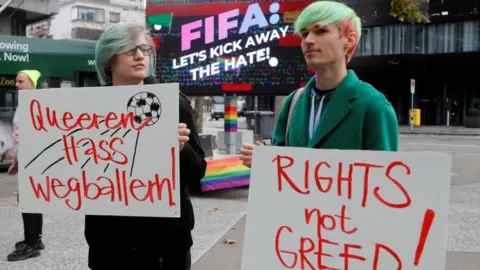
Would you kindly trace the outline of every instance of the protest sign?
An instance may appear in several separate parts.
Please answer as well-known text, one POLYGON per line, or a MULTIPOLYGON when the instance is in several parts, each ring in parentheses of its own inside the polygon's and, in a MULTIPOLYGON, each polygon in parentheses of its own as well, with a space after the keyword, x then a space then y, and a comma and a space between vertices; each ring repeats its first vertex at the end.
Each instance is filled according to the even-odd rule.
POLYGON ((173 84, 109 87, 72 88, 20 91, 19 106, 19 192, 21 212, 65 214, 173 217, 180 217, 178 129, 179 113, 179 84, 173 84))
POLYGON ((357 270, 418 269, 428 270, 445 268, 446 237, 448 222, 449 190, 451 161, 449 156, 436 153, 321 150, 315 149, 263 146, 254 149, 245 238, 242 265, 243 270, 267 269, 271 270, 288 269, 353 269, 357 270))

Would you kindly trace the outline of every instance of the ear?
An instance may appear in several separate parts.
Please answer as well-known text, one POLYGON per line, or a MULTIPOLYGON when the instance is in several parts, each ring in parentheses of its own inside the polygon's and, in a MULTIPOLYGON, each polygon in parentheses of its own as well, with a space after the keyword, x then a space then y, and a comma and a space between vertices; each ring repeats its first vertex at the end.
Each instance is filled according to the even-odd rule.
POLYGON ((359 38, 359 34, 354 31, 349 31, 347 35, 346 33, 345 39, 346 37, 345 49, 346 63, 350 62, 351 59, 353 55, 358 44, 359 38))
POLYGON ((353 49, 355 48, 358 43, 358 33, 357 33, 354 31, 350 31, 346 34, 345 39, 346 37, 346 48, 345 48, 347 52, 349 52, 353 49))

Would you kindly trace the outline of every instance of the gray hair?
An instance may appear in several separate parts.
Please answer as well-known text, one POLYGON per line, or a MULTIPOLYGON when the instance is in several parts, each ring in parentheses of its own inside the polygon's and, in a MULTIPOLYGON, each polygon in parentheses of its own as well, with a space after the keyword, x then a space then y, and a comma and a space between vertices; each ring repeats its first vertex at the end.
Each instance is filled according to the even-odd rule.
MULTIPOLYGON (((112 75, 110 69, 110 65, 112 60, 115 55, 128 51, 133 47, 133 40, 140 34, 144 34, 147 41, 153 48, 154 45, 152 39, 143 25, 135 23, 116 23, 106 28, 97 42, 95 49, 95 61, 96 69, 101 85, 104 85, 112 83, 112 75)), ((150 63, 148 69, 148 75, 155 75, 156 54, 155 51, 150 56, 150 63)))

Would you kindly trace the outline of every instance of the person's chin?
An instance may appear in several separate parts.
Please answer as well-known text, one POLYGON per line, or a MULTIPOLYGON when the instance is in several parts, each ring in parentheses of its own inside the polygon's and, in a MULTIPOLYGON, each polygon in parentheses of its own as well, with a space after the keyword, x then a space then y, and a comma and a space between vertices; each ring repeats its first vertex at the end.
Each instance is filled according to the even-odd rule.
POLYGON ((147 75, 145 71, 141 70, 142 71, 136 71, 132 73, 132 77, 134 77, 140 79, 145 79, 143 78, 147 77, 147 75))
POLYGON ((323 61, 319 59, 315 59, 315 60, 308 61, 307 59, 307 66, 310 68, 315 69, 323 67, 328 63, 327 61, 323 61))

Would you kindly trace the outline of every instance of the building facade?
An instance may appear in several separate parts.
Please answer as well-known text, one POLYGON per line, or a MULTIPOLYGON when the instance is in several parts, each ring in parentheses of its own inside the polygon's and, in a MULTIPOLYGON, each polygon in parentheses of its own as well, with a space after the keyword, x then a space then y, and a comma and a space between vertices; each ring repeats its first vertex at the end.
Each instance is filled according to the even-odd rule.
POLYGON ((47 20, 58 12, 59 6, 58 0, 45 0, 41 1, 35 0, 0 0, 1 5, 3 10, 0 14, 0 111, 0 120, 11 121, 17 102, 17 92, 15 89, 15 75, 20 69, 29 68, 35 68, 30 65, 30 55, 32 52, 32 48, 29 43, 24 42, 25 38, 27 25, 41 21, 47 20), (12 68, 9 72, 5 72, 8 67, 12 68))
MULTIPOLYGON (((480 69, 480 0, 430 0, 428 4, 423 5, 421 9, 431 21, 425 24, 402 22, 390 15, 390 0, 345 0, 344 2, 354 9, 362 20, 362 34, 356 53, 348 67, 355 70, 363 80, 373 85, 385 94, 395 109, 400 125, 408 125, 410 120, 410 111, 412 107, 420 110, 420 125, 480 127, 480 86, 475 75, 480 69), (411 80, 415 81, 414 94, 411 93, 411 80)), ((261 97, 263 110, 273 110, 274 97, 261 97)), ((249 107, 253 108, 253 98, 250 98, 249 107)))
POLYGON ((0 35, 0 121, 5 121, 10 122, 14 114, 13 113, 18 101, 18 96, 15 87, 15 79, 18 71, 26 69, 35 69, 41 71, 41 75, 38 85, 39 88, 49 88, 96 85, 95 70, 95 57, 94 59, 95 41, 58 40, 31 38, 19 36, 4 35, 0 35))
POLYGON ((130 22, 145 23, 145 0, 59 0, 59 13, 51 19, 48 19, 35 24, 29 25, 27 32, 28 36, 44 38, 63 39, 97 40, 107 26, 114 23, 123 22, 130 22))
POLYGON ((409 124, 409 111, 413 103, 413 107, 421 110, 421 125, 447 125, 451 126, 466 125, 469 115, 474 111, 480 109, 480 89, 473 73, 480 68, 480 2, 476 0, 430 0, 429 4, 422 7, 423 11, 427 14, 431 22, 426 24, 401 23, 389 15, 389 0, 369 0, 369 6, 358 1, 350 0, 350 5, 355 8, 363 20, 362 37, 355 56, 350 64, 366 81, 374 85, 386 95, 396 110, 400 124, 409 124), (411 94, 411 79, 415 80, 415 94, 411 94))
POLYGON ((0 35, 4 35, 25 36, 27 25, 48 19, 54 14, 58 13, 59 8, 59 4, 58 0, 46 0, 42 1, 32 0, 0 0, 0 6, 8 5, 0 14, 0 35))

